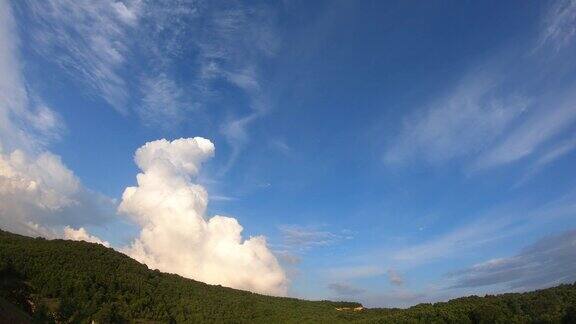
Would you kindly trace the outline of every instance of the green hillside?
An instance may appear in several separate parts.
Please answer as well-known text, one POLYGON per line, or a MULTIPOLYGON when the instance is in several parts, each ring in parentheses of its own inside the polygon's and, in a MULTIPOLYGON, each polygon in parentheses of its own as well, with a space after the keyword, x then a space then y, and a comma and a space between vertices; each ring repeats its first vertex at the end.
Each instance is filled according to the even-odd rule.
POLYGON ((0 322, 89 322, 112 323, 129 322, 152 323, 157 322, 200 323, 204 322, 313 323, 364 322, 369 323, 530 323, 576 323, 576 285, 565 285, 529 293, 482 297, 469 297, 456 299, 446 303, 422 304, 405 310, 395 309, 336 310, 337 307, 358 307, 358 303, 342 303, 326 301, 312 301, 266 296, 219 286, 213 286, 178 276, 154 271, 122 254, 97 244, 73 241, 36 239, 0 231, 0 322))

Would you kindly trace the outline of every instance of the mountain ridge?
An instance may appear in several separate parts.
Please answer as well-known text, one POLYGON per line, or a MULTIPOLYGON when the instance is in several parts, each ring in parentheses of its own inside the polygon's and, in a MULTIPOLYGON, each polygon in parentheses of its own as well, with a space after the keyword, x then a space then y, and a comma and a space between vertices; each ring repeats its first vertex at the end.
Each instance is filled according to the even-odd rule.
POLYGON ((26 317, 32 322, 80 322, 119 323, 123 322, 162 323, 240 322, 245 323, 338 323, 342 322, 401 323, 491 323, 495 322, 520 323, 538 322, 549 323, 576 323, 576 285, 569 284, 527 293, 513 293, 483 297, 471 296, 433 304, 420 304, 406 309, 384 308, 352 310, 363 306, 355 302, 311 301, 287 297, 267 296, 226 287, 210 285, 176 275, 153 270, 121 253, 98 244, 81 241, 55 240, 28 237, 0 230, 0 321, 10 315, 26 317), (21 310, 21 314, 15 314, 13 305, 21 310))

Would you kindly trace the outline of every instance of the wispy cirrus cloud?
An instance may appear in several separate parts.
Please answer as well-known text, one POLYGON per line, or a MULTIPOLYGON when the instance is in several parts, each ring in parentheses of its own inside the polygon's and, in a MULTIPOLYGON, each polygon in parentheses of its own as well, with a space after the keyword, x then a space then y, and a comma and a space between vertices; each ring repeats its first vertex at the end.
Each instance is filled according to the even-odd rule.
POLYGON ((573 215, 576 211, 576 196, 573 192, 542 204, 528 207, 523 204, 513 204, 496 207, 474 216, 474 221, 465 223, 442 234, 422 242, 397 249, 388 256, 394 264, 400 264, 411 267, 422 265, 435 260, 451 258, 464 253, 513 236, 532 231, 545 225, 573 215))
POLYGON ((177 126, 181 122, 186 111, 190 106, 185 103, 185 96, 182 88, 177 85, 173 79, 168 77, 164 73, 153 77, 147 77, 142 80, 141 90, 143 94, 141 107, 137 111, 144 123, 153 126, 164 128, 177 126))
POLYGON ((306 227, 291 225, 285 225, 280 227, 281 236, 284 246, 285 246, 291 249, 300 250, 305 250, 310 248, 331 245, 343 240, 350 239, 354 236, 348 231, 342 231, 338 233, 322 230, 315 227, 306 227))
POLYGON ((449 258, 462 252, 502 238, 494 233, 501 233, 501 230, 509 224, 501 220, 480 220, 475 222, 462 226, 437 237, 418 244, 413 245, 398 249, 392 255, 392 259, 396 263, 400 262, 413 266, 433 260, 441 258, 449 258))
POLYGON ((515 187, 521 186, 527 182, 533 177, 540 172, 549 165, 560 159, 566 155, 572 152, 576 147, 576 138, 569 138, 569 139, 562 141, 558 144, 550 147, 547 151, 545 151, 530 165, 525 173, 515 185, 515 187))
POLYGON ((480 156, 475 165, 477 168, 487 168, 501 165, 513 162, 519 160, 532 154, 546 142, 566 129, 576 121, 576 105, 573 103, 576 98, 576 87, 569 87, 566 93, 560 96, 559 100, 552 100, 541 103, 529 118, 508 134, 502 141, 480 156))
POLYGON ((449 279, 453 280, 453 288, 468 288, 502 284, 516 290, 530 290, 552 286, 562 283, 571 283, 576 281, 576 230, 571 230, 560 234, 545 237, 525 248, 518 254, 514 256, 490 260, 473 266, 469 268, 448 274, 449 279))
POLYGON ((528 99, 519 95, 506 98, 501 98, 498 93, 498 79, 489 73, 476 72, 464 79, 450 92, 435 103, 411 116, 406 119, 400 134, 394 141, 384 155, 384 161, 389 165, 394 165, 421 159, 433 164, 441 163, 456 158, 460 158, 476 154, 490 143, 507 128, 511 122, 525 110, 528 105, 528 99))
POLYGON ((235 8, 214 12, 210 15, 205 32, 198 45, 200 49, 199 61, 203 71, 198 80, 202 87, 211 92, 215 91, 210 85, 216 81, 224 81, 242 91, 247 100, 250 111, 240 114, 234 113, 232 117, 221 126, 220 130, 233 150, 228 163, 222 172, 226 172, 233 164, 242 150, 249 140, 248 129, 253 122, 268 112, 271 108, 271 100, 263 81, 261 63, 274 56, 280 47, 280 37, 274 24, 275 12, 266 6, 251 8, 239 6, 235 8))
POLYGON ((382 275, 386 273, 386 269, 380 266, 370 265, 353 265, 349 266, 335 267, 327 270, 326 274, 334 280, 348 280, 373 277, 382 275))
POLYGON ((221 133, 232 148, 228 170, 249 139, 248 126, 268 111, 271 101, 267 92, 261 69, 262 63, 276 54, 280 45, 280 38, 275 26, 275 12, 271 7, 263 5, 249 7, 239 3, 232 3, 224 7, 217 3, 172 0, 161 2, 145 2, 140 0, 87 2, 49 0, 41 3, 30 1, 20 3, 22 15, 30 22, 31 48, 61 68, 73 80, 86 86, 90 95, 100 97, 124 115, 135 111, 147 126, 173 127, 187 118, 193 107, 200 107, 215 104, 229 90, 222 87, 223 83, 241 93, 246 102, 229 109, 228 118, 218 121, 221 133), (133 62, 146 63, 148 70, 136 70, 133 62), (187 71, 177 72, 185 60, 187 71), (184 74, 188 74, 189 82, 180 82, 184 74))
POLYGON ((20 39, 12 8, 9 3, 3 2, 0 12, 0 19, 1 25, 0 36, 0 145, 7 149, 12 150, 16 148, 32 151, 36 151, 60 137, 65 128, 64 124, 59 115, 35 96, 32 89, 26 85, 26 81, 23 74, 20 53, 20 39))
POLYGON ((106 1, 90 2, 65 0, 61 1, 52 0, 43 2, 30 1, 22 2, 31 24, 31 36, 34 41, 33 48, 48 60, 55 63, 72 78, 90 87, 93 95, 100 96, 118 111, 126 113, 129 94, 126 81, 122 73, 130 51, 130 39, 127 34, 137 25, 140 6, 140 1, 106 1))
POLYGON ((573 64, 566 64, 566 59, 571 56, 576 12, 574 0, 555 3, 543 17, 541 31, 535 42, 523 49, 515 49, 516 53, 525 53, 518 60, 505 64, 506 55, 492 57, 489 64, 478 64, 483 68, 474 68, 469 77, 464 78, 450 91, 405 119, 399 134, 390 142, 384 154, 384 161, 389 165, 405 165, 416 161, 436 165, 458 159, 467 171, 478 171, 507 165, 553 149, 549 145, 553 139, 563 136, 565 131, 576 122, 576 108, 573 104, 575 91, 574 80, 555 81, 545 75, 564 76, 567 70, 576 68, 573 64), (539 91, 526 91, 535 87, 539 91))
POLYGON ((75 174, 67 167, 59 156, 49 151, 49 145, 59 139, 66 127, 61 117, 45 104, 35 95, 32 87, 27 84, 22 68, 20 53, 21 42, 11 4, 3 0, 0 4, 0 227, 23 234, 50 237, 59 237, 63 235, 62 226, 67 225, 77 226, 89 224, 100 224, 109 219, 108 211, 113 210, 113 202, 105 196, 85 188, 75 174))
POLYGON ((543 25, 537 48, 540 48, 546 45, 550 45, 557 51, 566 46, 568 46, 576 35, 576 2, 573 0, 562 0, 557 2, 550 8, 543 21, 543 25))

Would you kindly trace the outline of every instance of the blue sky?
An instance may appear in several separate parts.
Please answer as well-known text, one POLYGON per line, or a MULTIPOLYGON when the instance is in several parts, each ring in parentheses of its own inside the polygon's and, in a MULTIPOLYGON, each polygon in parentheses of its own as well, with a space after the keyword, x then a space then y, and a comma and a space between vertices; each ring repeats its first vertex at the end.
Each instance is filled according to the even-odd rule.
MULTIPOLYGON (((455 1, 403 2, 365 1, 230 1, 105 1, 97 2, 55 1, 2 1, 0 7, 0 163, 0 227, 25 234, 95 240, 106 243, 150 265, 198 279, 256 291, 314 299, 358 300, 369 306, 404 306, 465 295, 529 290, 576 280, 576 200, 574 163, 576 158, 576 1, 483 2, 455 1), (127 247, 136 243, 153 244, 142 234, 162 223, 145 223, 133 208, 122 209, 124 191, 131 186, 146 190, 135 178, 138 173, 152 177, 148 162, 134 163, 135 151, 149 141, 199 137, 211 140, 216 152, 189 153, 199 172, 187 168, 169 171, 190 188, 204 187, 210 200, 206 211, 194 210, 208 222, 212 215, 227 215, 242 225, 242 240, 262 235, 266 238, 258 271, 273 268, 282 290, 272 290, 252 277, 240 283, 181 269, 159 250, 141 256, 127 247)), ((177 166, 176 144, 156 142, 177 166)), ((206 242, 192 240, 186 248, 192 250, 206 242)), ((198 141, 188 144, 191 152, 204 147, 198 141)), ((224 274, 229 261, 214 261, 224 274)))

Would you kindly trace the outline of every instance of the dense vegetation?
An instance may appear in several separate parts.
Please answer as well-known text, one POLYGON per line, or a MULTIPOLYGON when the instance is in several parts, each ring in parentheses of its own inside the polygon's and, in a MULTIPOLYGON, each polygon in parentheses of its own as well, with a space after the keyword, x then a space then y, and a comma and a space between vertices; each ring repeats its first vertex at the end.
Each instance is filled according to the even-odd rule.
POLYGON ((138 322, 142 323, 159 322, 227 322, 296 323, 309 322, 332 323, 353 321, 373 323, 576 323, 576 285, 563 285, 553 288, 528 293, 481 297, 465 297, 442 303, 417 305, 408 309, 368 309, 356 312, 351 310, 337 311, 336 307, 358 307, 358 303, 344 303, 324 301, 307 301, 290 298, 271 297, 223 287, 209 285, 177 276, 154 271, 122 254, 97 244, 59 240, 35 239, 0 231, 0 322, 89 322, 93 320, 101 323, 138 322))

